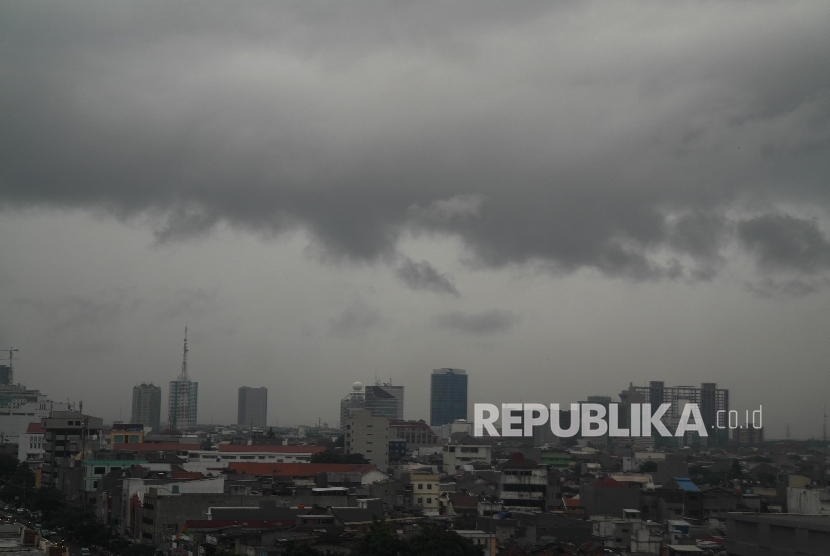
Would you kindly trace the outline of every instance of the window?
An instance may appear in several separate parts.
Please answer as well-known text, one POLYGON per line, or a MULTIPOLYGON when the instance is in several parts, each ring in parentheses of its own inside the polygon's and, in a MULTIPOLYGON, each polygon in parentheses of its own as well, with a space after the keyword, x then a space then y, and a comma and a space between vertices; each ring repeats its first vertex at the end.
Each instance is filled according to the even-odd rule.
POLYGON ((433 486, 430 482, 429 484, 428 482, 427 487, 428 490, 432 490, 432 486, 433 486))
POLYGON ((427 500, 426 500, 429 505, 432 501, 432 499, 431 498, 427 498, 427 500))
POLYGON ((423 490, 423 483, 418 483, 418 490, 423 490))
POLYGON ((423 498, 418 498, 417 501, 418 504, 423 504, 423 498))
POLYGON ((102 466, 95 466, 93 470, 93 474, 98 475, 104 475, 106 472, 106 468, 102 466))

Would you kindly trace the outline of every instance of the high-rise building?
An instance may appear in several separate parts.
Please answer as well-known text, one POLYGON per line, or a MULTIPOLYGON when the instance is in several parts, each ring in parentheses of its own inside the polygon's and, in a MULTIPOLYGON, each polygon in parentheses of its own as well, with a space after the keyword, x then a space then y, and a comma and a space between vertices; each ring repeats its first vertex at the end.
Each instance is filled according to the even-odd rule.
POLYGON ((256 427, 262 429, 266 428, 267 414, 267 388, 263 387, 258 388, 246 387, 239 387, 238 396, 238 415, 237 424, 241 426, 252 427, 256 427))
POLYGON ((403 420, 404 410, 404 386, 400 385, 392 385, 391 381, 388 383, 384 383, 380 385, 383 390, 396 398, 396 414, 390 419, 403 420))
POLYGON ((13 375, 11 367, 4 365, 0 365, 0 385, 7 386, 11 385, 13 380, 13 375))
POLYGON ((451 423, 457 419, 467 419, 467 407, 468 377, 464 369, 441 368, 434 370, 431 376, 430 407, 430 426, 440 426, 447 423, 451 423))
POLYGON ((156 431, 161 430, 161 388, 151 383, 143 383, 133 388, 132 403, 131 423, 139 423, 156 431))
MULTIPOLYGON (((702 383, 701 387, 687 386, 666 387, 663 381, 650 381, 649 386, 635 386, 631 383, 628 389, 620 393, 620 398, 625 409, 622 422, 629 426, 630 420, 627 408, 631 403, 650 403, 654 412, 660 404, 666 403, 671 404, 662 420, 671 431, 675 430, 686 404, 691 403, 698 404, 708 437, 698 440, 708 445, 726 445, 729 441, 729 430, 724 422, 724 416, 729 414, 729 389, 718 389, 716 383, 702 383), (721 429, 717 425, 719 411, 721 415, 721 429)), ((662 438, 654 431, 655 442, 659 444, 673 440, 662 438)), ((697 434, 689 431, 688 435, 697 434)))
POLYGON ((392 420, 402 420, 404 404, 404 386, 394 386, 390 383, 377 383, 373 386, 364 387, 360 381, 353 383, 352 391, 340 400, 340 424, 341 432, 345 432, 345 423, 351 409, 368 409, 375 416, 382 416, 392 420))
POLYGON ((386 472, 388 465, 389 431, 389 419, 381 416, 373 416, 368 409, 352 409, 346 420, 346 428, 344 442, 345 454, 361 454, 371 463, 377 466, 379 470, 386 472))
POLYGON ((61 459, 70 459, 88 450, 98 450, 101 444, 100 437, 103 427, 103 422, 101 418, 85 415, 78 411, 52 411, 49 417, 41 418, 41 425, 44 431, 43 447, 44 451, 42 470, 42 485, 47 486, 58 486, 59 463, 61 459))
POLYGON ((363 391, 363 386, 361 382, 357 381, 353 383, 352 391, 341 399, 340 406, 340 425, 341 433, 345 433, 346 427, 346 421, 349 416, 349 412, 353 409, 364 409, 365 405, 365 399, 363 391))
POLYGON ((192 430, 196 427, 197 421, 198 395, 198 383, 190 380, 187 371, 187 327, 185 333, 183 355, 182 370, 177 380, 170 381, 169 388, 168 416, 169 426, 172 430, 185 431, 192 430))
POLYGON ((404 391, 403 386, 392 386, 389 384, 378 385, 365 387, 364 392, 364 398, 365 408, 371 411, 373 415, 386 417, 390 419, 402 419, 403 413, 403 401, 404 391))

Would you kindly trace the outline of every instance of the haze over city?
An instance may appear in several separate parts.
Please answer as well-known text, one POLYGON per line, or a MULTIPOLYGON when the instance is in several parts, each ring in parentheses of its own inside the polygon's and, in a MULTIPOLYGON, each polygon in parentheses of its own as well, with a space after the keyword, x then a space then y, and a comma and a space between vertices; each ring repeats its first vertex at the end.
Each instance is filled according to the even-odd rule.
POLYGON ((470 402, 573 402, 657 380, 676 386, 714 382, 730 391, 732 409, 763 409, 767 438, 820 436, 828 388, 830 283, 830 4, 817 2, 577 3, 427 3, 388 5, 357 1, 341 5, 203 2, 198 11, 181 4, 7 3, 0 10, 0 345, 16 347, 15 378, 57 400, 84 401, 84 411, 109 421, 129 419, 132 386, 148 380, 166 387, 180 373, 184 327, 189 326, 189 376, 199 382, 199 423, 234 423, 238 386, 267 386, 269 424, 338 423, 339 400, 355 382, 389 381, 406 386, 406 419, 428 418, 430 372, 443 366, 468 370, 470 402))

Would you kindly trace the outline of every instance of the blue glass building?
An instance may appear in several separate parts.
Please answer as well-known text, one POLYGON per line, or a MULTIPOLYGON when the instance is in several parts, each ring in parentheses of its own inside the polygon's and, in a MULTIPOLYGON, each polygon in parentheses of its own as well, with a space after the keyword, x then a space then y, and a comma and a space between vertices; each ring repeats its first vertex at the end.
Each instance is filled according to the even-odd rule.
POLYGON ((467 419, 468 385, 468 377, 465 370, 461 369, 442 368, 434 370, 431 376, 430 411, 430 426, 440 426, 458 419, 467 419))

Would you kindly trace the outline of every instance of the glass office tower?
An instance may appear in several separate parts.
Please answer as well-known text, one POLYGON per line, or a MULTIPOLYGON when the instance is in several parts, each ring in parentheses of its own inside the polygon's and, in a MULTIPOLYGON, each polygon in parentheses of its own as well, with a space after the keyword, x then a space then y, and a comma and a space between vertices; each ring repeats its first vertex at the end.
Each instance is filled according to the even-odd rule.
POLYGON ((467 419, 467 405, 468 377, 465 370, 461 369, 442 368, 434 370, 431 376, 430 411, 430 426, 440 426, 454 421, 458 419, 467 419))

